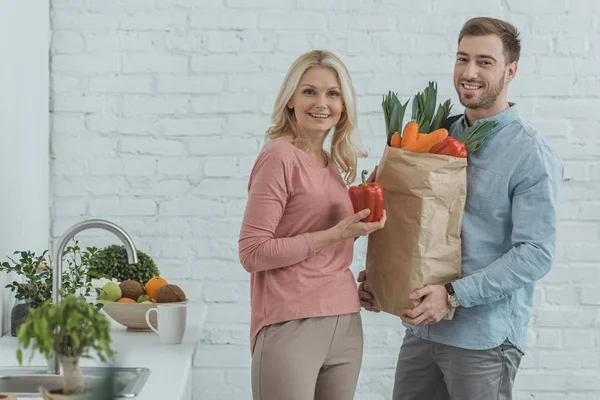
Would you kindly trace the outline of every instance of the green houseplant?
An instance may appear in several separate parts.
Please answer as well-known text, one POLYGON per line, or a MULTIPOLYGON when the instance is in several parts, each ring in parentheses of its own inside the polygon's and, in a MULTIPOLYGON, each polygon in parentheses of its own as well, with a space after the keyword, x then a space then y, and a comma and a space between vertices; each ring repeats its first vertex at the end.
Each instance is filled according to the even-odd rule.
MULTIPOLYGON (((12 273, 23 278, 23 282, 14 281, 4 287, 13 291, 16 303, 11 313, 11 334, 16 337, 16 332, 22 321, 28 315, 30 308, 36 308, 52 297, 52 276, 51 259, 47 257, 48 249, 38 256, 33 252, 24 250, 13 252, 19 259, 8 257, 9 261, 0 263, 0 272, 12 273)), ((62 274, 63 290, 66 293, 79 294, 83 296, 90 296, 95 289, 87 277, 87 270, 91 257, 96 253, 97 249, 93 247, 89 247, 84 250, 81 249, 77 241, 73 245, 66 248, 63 257, 63 262, 67 262, 69 267, 64 269, 62 274)))
MULTIPOLYGON (((62 395, 76 396, 85 392, 83 376, 79 366, 80 358, 92 358, 94 352, 100 360, 105 362, 112 358, 115 352, 111 349, 110 322, 95 306, 87 303, 84 297, 71 294, 67 294, 56 306, 52 305, 51 300, 45 302, 37 308, 31 309, 30 315, 19 328, 17 336, 20 347, 16 354, 19 364, 23 364, 23 349, 32 348, 30 360, 37 350, 48 360, 54 352, 62 365, 64 373, 64 384, 62 395)), ((60 395, 49 394, 45 389, 41 388, 41 392, 48 398, 61 399, 60 395)))
POLYGON ((88 279, 98 279, 102 278, 115 279, 120 282, 128 280, 134 280, 144 285, 152 278, 161 275, 153 259, 141 250, 137 250, 138 264, 129 264, 126 250, 123 245, 110 245, 97 251, 89 260, 88 279))

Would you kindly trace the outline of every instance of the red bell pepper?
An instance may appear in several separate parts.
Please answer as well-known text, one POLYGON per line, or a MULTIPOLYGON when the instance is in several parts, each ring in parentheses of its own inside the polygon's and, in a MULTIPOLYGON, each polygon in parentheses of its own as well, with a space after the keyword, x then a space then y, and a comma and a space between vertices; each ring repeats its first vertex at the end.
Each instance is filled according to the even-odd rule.
POLYGON ((449 136, 447 138, 432 147, 429 152, 435 154, 440 154, 452 156, 457 157, 466 158, 468 154, 464 143, 449 136))
POLYGON ((379 221, 383 215, 384 201, 383 189, 380 183, 375 182, 368 184, 366 180, 367 170, 362 170, 362 184, 350 187, 348 191, 353 207, 355 213, 367 208, 370 210, 370 214, 361 220, 364 222, 368 222, 379 221))

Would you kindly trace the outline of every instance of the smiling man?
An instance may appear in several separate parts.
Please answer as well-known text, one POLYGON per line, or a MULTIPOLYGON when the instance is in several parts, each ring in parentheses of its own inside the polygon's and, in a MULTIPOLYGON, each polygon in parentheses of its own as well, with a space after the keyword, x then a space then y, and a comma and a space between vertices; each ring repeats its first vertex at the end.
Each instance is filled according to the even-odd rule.
MULTIPOLYGON (((546 140, 520 118, 517 105, 507 101, 507 87, 516 76, 520 51, 519 33, 511 24, 493 18, 475 18, 468 21, 460 32, 454 70, 454 84, 465 113, 457 118, 450 128, 450 135, 456 137, 468 126, 494 120, 497 124, 485 145, 475 153, 468 156, 467 179, 467 197, 462 229, 462 278, 444 285, 429 285, 411 294, 411 298, 424 300, 416 308, 405 311, 402 318, 407 328, 397 365, 393 400, 476 400, 511 399, 514 378, 525 350, 527 325, 531 315, 535 283, 550 271, 554 258, 559 205, 558 193, 563 171, 561 162, 546 140), (454 307, 454 320, 441 320, 454 307)), ((364 308, 374 311, 367 277, 363 271, 358 278, 362 283, 358 294, 364 308)))

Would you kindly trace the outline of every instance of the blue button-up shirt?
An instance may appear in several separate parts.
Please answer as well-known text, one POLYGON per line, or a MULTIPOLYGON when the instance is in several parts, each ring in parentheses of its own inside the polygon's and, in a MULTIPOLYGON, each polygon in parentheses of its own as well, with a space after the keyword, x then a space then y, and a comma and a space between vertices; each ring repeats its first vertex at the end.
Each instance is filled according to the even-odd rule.
MULTIPOLYGON (((550 271, 555 251, 559 201, 558 191, 563 175, 562 163, 547 141, 533 128, 520 119, 516 105, 512 105, 508 109, 492 117, 475 121, 475 125, 491 119, 498 122, 484 146, 468 157, 467 176, 467 196, 462 228, 462 278, 452 283, 461 307, 457 308, 453 320, 443 320, 431 326, 419 327, 406 325, 413 333, 421 338, 461 348, 478 350, 496 347, 507 341, 523 352, 526 344, 526 330, 531 314, 535 283, 550 271)), ((468 126, 464 115, 451 126, 450 135, 456 137, 468 126)))

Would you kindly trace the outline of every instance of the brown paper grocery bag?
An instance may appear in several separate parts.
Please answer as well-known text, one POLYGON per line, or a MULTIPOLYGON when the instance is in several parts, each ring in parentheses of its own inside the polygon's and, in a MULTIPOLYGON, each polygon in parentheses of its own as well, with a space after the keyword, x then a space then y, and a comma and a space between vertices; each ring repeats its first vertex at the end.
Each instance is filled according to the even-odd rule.
MULTIPOLYGON (((445 284, 461 277, 461 240, 460 235, 466 197, 466 159, 426 153, 415 153, 387 146, 377 170, 376 179, 383 186, 387 219, 385 227, 369 234, 366 264, 367 274, 374 296, 374 305, 383 311, 400 316, 404 308, 412 308, 420 302, 408 300, 408 295, 414 290, 429 284, 445 284)), ((453 315, 448 315, 445 319, 451 319, 453 315)))

